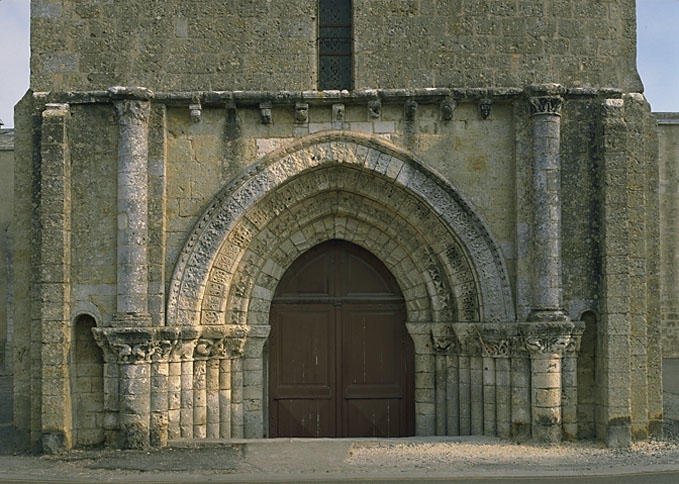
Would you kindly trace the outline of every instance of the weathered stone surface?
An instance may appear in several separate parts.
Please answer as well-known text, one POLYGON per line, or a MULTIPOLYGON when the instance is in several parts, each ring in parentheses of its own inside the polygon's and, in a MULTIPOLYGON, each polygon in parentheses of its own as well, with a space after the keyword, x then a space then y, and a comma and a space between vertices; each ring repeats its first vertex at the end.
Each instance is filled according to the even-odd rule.
MULTIPOLYGON (((39 90, 107 89, 110 85, 136 82, 156 90, 254 89, 315 89, 317 85, 316 41, 317 23, 316 3, 306 0, 291 6, 258 0, 231 5, 215 2, 199 8, 174 0, 160 7, 138 0, 111 3, 85 0, 72 5, 59 2, 33 1, 32 86, 39 90), (107 21, 114 18, 126 18, 125 27, 107 21), (109 55, 101 56, 104 46, 108 46, 109 55)), ((392 1, 356 5, 353 20, 355 78, 352 83, 356 89, 390 88, 394 89, 451 86, 484 89, 490 82, 498 86, 513 86, 549 80, 575 88, 586 86, 616 86, 628 91, 639 91, 641 86, 635 67, 634 6, 621 0, 606 4, 527 1, 518 6, 495 1, 469 5, 461 16, 459 2, 447 0, 434 4, 392 1), (417 44, 390 41, 394 38, 418 38, 417 44), (394 68, 406 64, 408 69, 394 68)))
MULTIPOLYGON (((562 2, 477 2, 460 10, 458 2, 378 2, 353 6, 354 91, 315 91, 317 74, 315 8, 309 1, 285 7, 268 2, 202 2, 200 10, 184 2, 67 2, 34 1, 32 89, 18 108, 13 226, 0 245, 0 269, 12 268, 9 304, 12 318, 0 319, 0 339, 11 334, 14 378, 14 419, 25 446, 43 441, 46 449, 105 442, 113 446, 161 446, 174 438, 259 438, 267 435, 267 346, 270 302, 287 268, 308 249, 330 239, 344 239, 372 251, 395 277, 405 299, 407 328, 415 348, 415 425, 418 435, 486 435, 551 441, 580 435, 581 428, 615 446, 658 433, 662 425, 661 352, 672 352, 673 304, 673 227, 659 222, 671 218, 674 176, 668 159, 657 167, 652 121, 634 67, 633 6, 628 2, 570 4, 562 2), (96 345, 76 330, 85 317, 95 328, 96 345), (392 39, 418 38, 416 50, 392 39)), ((0 233, 7 233, 4 197, 0 233)))

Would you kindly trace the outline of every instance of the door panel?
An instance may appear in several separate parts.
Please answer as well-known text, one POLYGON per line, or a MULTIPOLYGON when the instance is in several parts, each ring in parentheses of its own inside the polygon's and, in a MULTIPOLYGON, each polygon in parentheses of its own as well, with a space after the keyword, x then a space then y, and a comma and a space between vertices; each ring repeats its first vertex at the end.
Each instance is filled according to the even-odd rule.
POLYGON ((343 436, 350 437, 395 437, 407 435, 402 429, 401 399, 353 399, 345 401, 344 410, 344 427, 343 436))
POLYGON ((334 436, 336 423, 335 394, 336 383, 335 352, 335 323, 334 308, 327 305, 309 304, 307 305, 272 305, 271 311, 270 390, 269 405, 271 417, 270 428, 270 436, 334 436))
POLYGON ((277 399, 277 418, 275 427, 272 427, 272 436, 303 437, 336 437, 335 406, 334 399, 322 399, 318 398, 312 399, 296 399, 277 399))
POLYGON ((342 324, 343 358, 342 369, 345 385, 350 384, 358 385, 365 384, 393 384, 400 385, 400 362, 401 350, 400 345, 401 333, 400 329, 401 313, 398 307, 362 304, 344 304, 341 312, 342 324))
POLYGON ((273 316, 276 320, 274 332, 272 336, 276 338, 277 358, 277 384, 284 386, 330 386, 334 378, 334 350, 335 342, 334 333, 335 327, 334 314, 334 308, 324 305, 287 305, 273 308, 273 316))
POLYGON ((270 311, 271 328, 269 360, 269 428, 271 437, 332 436, 401 436, 414 434, 414 382, 412 342, 405 328, 405 308, 400 291, 393 277, 379 260, 360 247, 341 241, 330 241, 311 249, 292 264, 279 283, 270 311))

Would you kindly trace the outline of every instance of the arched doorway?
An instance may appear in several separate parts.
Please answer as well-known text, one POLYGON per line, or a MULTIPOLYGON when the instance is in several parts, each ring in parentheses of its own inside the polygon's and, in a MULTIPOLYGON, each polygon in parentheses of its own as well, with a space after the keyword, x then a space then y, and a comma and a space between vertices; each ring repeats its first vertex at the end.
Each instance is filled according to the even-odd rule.
POLYGON ((284 274, 276 290, 270 312, 271 327, 269 361, 269 436, 274 437, 315 437, 402 436, 414 434, 414 349, 405 326, 405 306, 401 292, 394 278, 384 265, 368 251, 346 241, 332 240, 314 247, 298 258, 284 274))

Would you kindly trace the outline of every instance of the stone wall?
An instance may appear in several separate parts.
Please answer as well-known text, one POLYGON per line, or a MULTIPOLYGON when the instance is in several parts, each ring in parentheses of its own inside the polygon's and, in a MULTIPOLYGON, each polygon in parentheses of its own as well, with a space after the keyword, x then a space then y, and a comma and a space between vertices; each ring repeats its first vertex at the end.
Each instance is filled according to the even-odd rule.
POLYGON ((13 206, 14 136, 14 129, 0 129, 0 188, 0 453, 11 452, 13 445, 13 391, 12 364, 13 322, 12 305, 13 301, 12 268, 12 256, 11 223, 13 206))
POLYGON ((11 283, 11 269, 12 265, 11 250, 12 244, 10 227, 13 209, 14 133, 14 129, 0 129, 0 171, 2 175, 0 179, 0 376, 11 372, 11 347, 13 326, 11 309, 13 289, 11 283))
MULTIPOLYGON (((317 88, 316 1, 274 2, 263 0, 241 0, 229 2, 173 1, 162 2, 81 0, 76 2, 56 0, 32 0, 31 85, 35 91, 105 89, 113 85, 142 85, 155 90, 311 90, 317 88)), ((635 2, 631 0, 609 0, 593 2, 578 0, 437 0, 388 0, 372 1, 354 0, 353 88, 461 87, 513 86, 545 81, 558 82, 569 87, 592 86, 615 86, 629 92, 642 91, 635 65, 635 2), (393 65, 407 65, 408 69, 394 69, 393 65)))
POLYGON ((643 96, 610 89, 568 89, 551 84, 523 89, 438 89, 355 91, 351 93, 285 92, 202 92, 152 93, 140 89, 63 93, 29 93, 17 108, 16 215, 16 276, 15 421, 24 445, 41 443, 45 450, 100 443, 128 446, 162 445, 168 438, 257 437, 264 433, 266 360, 261 351, 268 333, 268 307, 278 279, 293 260, 314 244, 336 236, 364 245, 384 261, 401 285, 408 310, 408 327, 416 347, 416 422, 419 435, 467 433, 551 439, 598 436, 614 446, 657 433, 661 417, 658 264, 658 200, 653 121, 643 96), (77 328, 83 320, 90 321, 103 355, 94 350, 91 332, 77 328), (579 340, 586 314, 585 356, 576 360, 579 340), (544 244, 560 244, 562 257, 551 261, 544 244))
POLYGON ((679 113, 654 113, 658 124, 660 196, 661 220, 660 232, 661 260, 661 289, 662 344, 663 364, 663 397, 665 424, 665 432, 668 436, 679 437, 679 295, 677 288, 679 265, 679 237, 677 219, 679 204, 679 113))
POLYGON ((654 113, 658 123, 660 194, 661 211, 662 285, 663 353, 664 358, 679 358, 679 290, 676 285, 679 278, 679 251, 677 242, 679 241, 679 227, 676 222, 679 209, 679 113, 654 113))

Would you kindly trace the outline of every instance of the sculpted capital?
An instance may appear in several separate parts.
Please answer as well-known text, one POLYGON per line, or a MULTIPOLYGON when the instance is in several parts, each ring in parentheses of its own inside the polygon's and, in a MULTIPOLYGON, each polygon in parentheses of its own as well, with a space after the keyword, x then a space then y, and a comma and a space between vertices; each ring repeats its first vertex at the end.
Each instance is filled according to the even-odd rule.
POLYGON ((573 322, 569 321, 555 322, 529 323, 523 324, 521 328, 521 339, 526 350, 533 356, 547 355, 549 354, 562 356, 566 350, 573 337, 576 326, 573 322))
POLYGON ((436 351, 440 353, 458 353, 460 344, 451 326, 445 323, 433 325, 431 330, 433 346, 436 351))
POLYGON ((117 120, 119 124, 145 123, 148 122, 150 111, 150 102, 146 101, 130 99, 124 99, 113 102, 117 120))
POLYGON ((552 114, 560 117, 563 100, 560 96, 549 96, 547 97, 533 97, 529 98, 531 115, 552 114))

